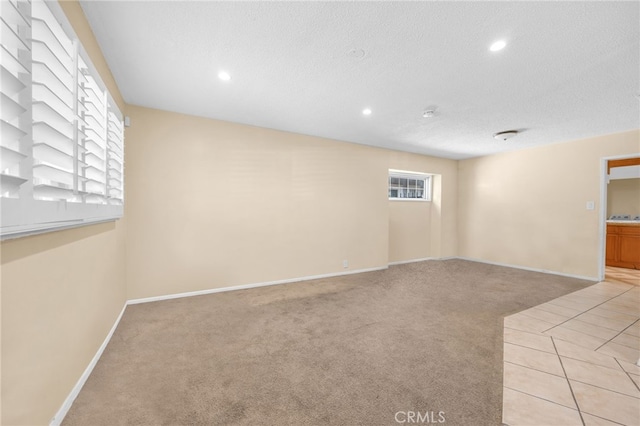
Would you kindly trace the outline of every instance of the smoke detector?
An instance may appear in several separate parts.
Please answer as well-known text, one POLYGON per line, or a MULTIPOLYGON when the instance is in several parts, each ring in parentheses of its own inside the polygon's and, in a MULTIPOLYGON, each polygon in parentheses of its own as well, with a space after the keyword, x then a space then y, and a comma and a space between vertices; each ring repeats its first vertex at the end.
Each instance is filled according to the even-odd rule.
POLYGON ((504 131, 496 133, 492 136, 497 140, 502 141, 505 141, 517 135, 519 131, 515 130, 506 130, 508 131, 504 131))

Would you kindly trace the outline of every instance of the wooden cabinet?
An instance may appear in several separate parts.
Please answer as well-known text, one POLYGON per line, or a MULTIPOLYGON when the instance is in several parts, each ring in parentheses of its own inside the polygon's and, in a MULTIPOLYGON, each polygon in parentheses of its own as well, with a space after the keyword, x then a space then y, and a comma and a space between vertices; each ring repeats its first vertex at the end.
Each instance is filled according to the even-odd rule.
POLYGON ((606 247, 606 265, 611 266, 635 269, 640 269, 640 225, 634 224, 607 224, 606 247))

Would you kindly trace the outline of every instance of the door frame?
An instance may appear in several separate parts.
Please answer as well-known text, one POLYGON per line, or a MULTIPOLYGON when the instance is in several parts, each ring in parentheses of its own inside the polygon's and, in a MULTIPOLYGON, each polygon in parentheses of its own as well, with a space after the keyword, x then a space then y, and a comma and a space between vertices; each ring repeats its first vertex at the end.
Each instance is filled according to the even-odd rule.
POLYGON ((606 247, 606 231, 607 209, 608 176, 608 162, 611 160, 615 160, 635 158, 640 158, 640 151, 639 153, 604 157, 601 158, 600 196, 599 221, 599 253, 598 276, 599 281, 603 281, 605 277, 606 247))

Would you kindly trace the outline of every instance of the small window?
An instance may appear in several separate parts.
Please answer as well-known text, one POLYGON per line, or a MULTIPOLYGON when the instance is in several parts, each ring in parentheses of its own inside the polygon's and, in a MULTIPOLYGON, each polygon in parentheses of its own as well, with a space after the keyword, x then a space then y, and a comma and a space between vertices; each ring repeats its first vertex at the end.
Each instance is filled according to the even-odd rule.
POLYGON ((389 170, 389 175, 388 198, 391 200, 406 200, 431 201, 431 175, 415 172, 393 170, 389 170))

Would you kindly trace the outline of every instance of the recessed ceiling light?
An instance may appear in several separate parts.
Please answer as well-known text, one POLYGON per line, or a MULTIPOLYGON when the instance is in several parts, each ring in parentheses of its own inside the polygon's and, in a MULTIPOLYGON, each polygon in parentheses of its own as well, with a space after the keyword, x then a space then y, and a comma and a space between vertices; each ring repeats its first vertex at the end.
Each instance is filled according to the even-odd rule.
POLYGON ((354 48, 354 49, 349 50, 346 55, 349 57, 359 59, 363 59, 366 54, 366 52, 362 49, 358 48, 354 48))
POLYGON ((490 50, 494 52, 501 50, 506 46, 506 42, 503 40, 499 40, 495 42, 490 46, 490 50))
POLYGON ((372 114, 372 110, 368 108, 367 108, 362 111, 363 116, 364 115, 368 115, 367 116, 372 114))
POLYGON ((218 74, 218 77, 220 80, 227 81, 231 80, 231 78, 230 74, 224 71, 220 71, 218 74))

